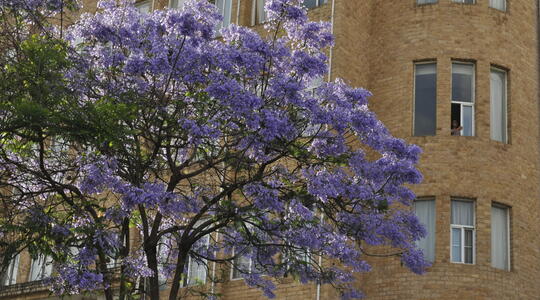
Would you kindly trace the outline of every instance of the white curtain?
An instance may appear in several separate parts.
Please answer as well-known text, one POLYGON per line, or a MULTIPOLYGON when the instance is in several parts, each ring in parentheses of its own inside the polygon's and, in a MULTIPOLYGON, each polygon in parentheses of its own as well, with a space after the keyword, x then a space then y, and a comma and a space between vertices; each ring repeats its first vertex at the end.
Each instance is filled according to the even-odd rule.
POLYGON ((417 242, 418 247, 423 250, 426 260, 433 262, 435 257, 435 200, 429 199, 431 200, 418 200, 414 202, 414 209, 415 213, 419 220, 425 227, 427 232, 427 236, 417 242))
POLYGON ((469 201, 451 200, 451 216, 452 224, 459 225, 474 226, 474 202, 469 201))
POLYGON ((19 255, 16 255, 15 258, 11 259, 10 263, 7 269, 5 274, 1 277, 2 279, 1 285, 9 285, 16 284, 18 270, 19 264, 19 255))
POLYGON ((497 70, 491 70, 491 80, 490 111, 490 125, 491 139, 502 142, 506 142, 506 96, 505 85, 506 77, 505 73, 497 70))
POLYGON ((265 1, 266 0, 253 0, 253 16, 252 21, 253 25, 259 24, 263 23, 266 19, 266 14, 264 9, 265 1))
POLYGON ((491 213, 491 262, 493 267, 501 269, 508 269, 508 257, 509 259, 508 246, 509 237, 508 230, 508 210, 507 208, 492 206, 491 213))
POLYGON ((506 10, 506 0, 490 0, 490 7, 495 8, 501 10, 506 10))
POLYGON ((44 255, 39 255, 37 259, 33 259, 31 264, 30 277, 30 281, 40 280, 44 279, 48 277, 52 274, 52 260, 51 258, 44 255))

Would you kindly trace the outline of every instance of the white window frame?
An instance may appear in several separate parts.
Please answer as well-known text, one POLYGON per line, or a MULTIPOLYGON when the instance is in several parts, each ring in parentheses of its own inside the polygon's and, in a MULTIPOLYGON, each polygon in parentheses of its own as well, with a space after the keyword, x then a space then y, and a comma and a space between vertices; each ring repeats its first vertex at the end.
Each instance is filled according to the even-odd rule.
POLYGON ((52 260, 49 256, 40 254, 36 259, 32 259, 29 276, 29 280, 27 281, 37 281, 42 280, 52 275, 52 260), (36 263, 39 268, 39 269, 36 274, 35 270, 36 266, 36 265, 36 263))
POLYGON ((457 224, 453 224, 451 219, 450 234, 450 260, 452 263, 472 265, 476 264, 476 231, 475 227, 476 221, 476 204, 474 200, 464 199, 458 198, 454 198, 450 200, 453 201, 469 202, 473 203, 472 207, 473 211, 473 226, 457 224), (461 251, 461 261, 453 261, 452 253, 453 249, 453 229, 459 229, 461 233, 460 239, 461 241, 460 249, 461 251), (472 230, 472 263, 465 262, 465 230, 472 230))
MULTIPOLYGON (((471 102, 461 101, 453 99, 453 96, 451 92, 451 104, 460 104, 460 126, 464 127, 463 126, 463 106, 471 107, 472 121, 471 136, 476 136, 475 128, 476 126, 475 114, 476 88, 476 64, 472 62, 452 61, 451 78, 453 74, 453 68, 454 64, 467 65, 472 66, 472 71, 471 98, 471 102)), ((463 136, 463 128, 460 132, 460 136, 463 136)), ((453 88, 452 78, 450 87, 453 88)))
POLYGON ((0 279, 1 279, 0 286, 5 286, 12 285, 17 283, 17 278, 19 266, 19 261, 20 255, 18 254, 13 258, 11 259, 5 274, 2 275, 0 279))
POLYGON ((437 109, 435 111, 435 131, 433 135, 416 135, 415 121, 416 119, 416 82, 417 66, 422 65, 428 65, 433 64, 435 68, 435 77, 436 81, 435 88, 435 106, 437 107, 437 91, 438 87, 437 86, 438 66, 436 61, 422 61, 418 62, 413 62, 413 92, 412 105, 413 109, 412 116, 412 136, 437 136, 437 122, 438 124, 437 115, 437 109))
MULTIPOLYGON (((510 207, 505 205, 494 203, 493 202, 492 206, 500 209, 505 209, 506 211, 506 221, 507 237, 506 241, 507 255, 507 264, 506 268, 501 270, 511 271, 511 248, 510 241, 511 243, 510 219, 510 215, 511 211, 510 207)), ((499 269, 501 268, 493 267, 499 269)))
POLYGON ((503 0, 503 8, 498 8, 494 6, 493 1, 494 0, 489 0, 489 7, 497 10, 506 12, 507 10, 507 0, 503 0))
MULTIPOLYGON (((491 74, 494 72, 504 73, 504 81, 503 86, 504 90, 503 97, 503 104, 505 111, 504 116, 504 136, 502 143, 508 143, 509 139, 508 134, 508 71, 504 69, 493 66, 492 66, 490 70, 490 88, 491 86, 491 74)), ((491 98, 491 94, 490 96, 490 139, 491 137, 491 128, 493 121, 491 118, 491 111, 492 107, 491 98)))

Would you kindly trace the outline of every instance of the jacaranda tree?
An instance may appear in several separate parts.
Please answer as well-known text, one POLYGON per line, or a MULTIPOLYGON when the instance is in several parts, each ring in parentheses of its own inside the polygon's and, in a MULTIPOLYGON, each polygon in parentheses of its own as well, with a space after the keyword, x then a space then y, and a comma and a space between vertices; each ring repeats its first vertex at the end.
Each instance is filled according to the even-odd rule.
POLYGON ((354 287, 354 274, 371 269, 365 260, 372 246, 392 246, 406 267, 420 274, 426 263, 414 242, 426 233, 409 208, 415 196, 406 185, 420 183, 421 176, 415 167, 421 150, 393 136, 368 108, 369 91, 349 86, 341 79, 314 86, 328 71, 326 52, 333 42, 328 23, 310 22, 300 0, 269 0, 266 4, 267 20, 263 37, 250 28, 233 25, 217 30, 221 18, 215 6, 204 0, 189 0, 183 10, 160 10, 142 15, 130 2, 100 1, 96 15, 83 14, 75 24, 62 31, 57 21, 49 22, 74 3, 45 0, 1 0, 3 39, 12 41, 2 55, 0 107, 0 191, 3 211, 0 215, 0 246, 4 269, 20 251, 28 251, 33 258, 46 254, 54 267, 50 283, 54 292, 63 295, 99 290, 110 300, 117 294, 122 300, 136 298, 143 294, 152 300, 160 299, 160 287, 167 284, 169 299, 176 299, 188 292, 199 292, 214 297, 212 289, 197 286, 187 267, 205 271, 202 280, 222 281, 226 270, 234 269, 249 286, 261 288, 268 297, 272 297, 276 279, 291 275, 303 283, 315 282, 334 285, 346 299, 362 296, 354 287), (15 33, 7 28, 18 22, 24 25, 15 33))

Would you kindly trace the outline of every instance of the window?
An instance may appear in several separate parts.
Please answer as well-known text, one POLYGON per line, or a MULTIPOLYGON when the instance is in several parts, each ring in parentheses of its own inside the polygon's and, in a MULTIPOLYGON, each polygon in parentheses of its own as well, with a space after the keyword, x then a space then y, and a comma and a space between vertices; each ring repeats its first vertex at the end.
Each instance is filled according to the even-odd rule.
POLYGON ((436 3, 439 1, 437 0, 417 0, 417 4, 429 4, 436 3))
POLYGON ((252 264, 252 260, 250 257, 245 254, 241 255, 239 255, 234 258, 232 271, 231 274, 231 279, 239 279, 244 278, 245 274, 251 273, 252 264))
POLYGON ((510 260, 509 253, 510 255, 509 222, 509 208, 501 205, 493 205, 491 209, 491 264, 493 267, 505 270, 510 270, 510 260))
POLYGON ((327 0, 303 0, 303 5, 308 8, 313 8, 321 5, 327 3, 327 0))
POLYGON ((4 285, 4 286, 16 284, 19 264, 19 255, 17 254, 10 262, 6 270, 6 273, 4 274, 0 277, 1 281, 0 280, 0 285, 4 285))
POLYGON ((426 237, 416 242, 418 247, 423 250, 424 256, 427 261, 433 262, 435 258, 435 199, 419 199, 414 202, 414 211, 416 215, 420 222, 425 226, 427 233, 426 237))
MULTIPOLYGON (((207 264, 206 260, 201 261, 190 255, 188 259, 188 265, 187 276, 185 282, 185 286, 190 286, 199 284, 203 284, 206 282, 207 272, 207 264)), ((197 242, 200 247, 204 247, 208 248, 210 241, 210 235, 206 235, 197 242)), ((194 246, 197 248, 197 245, 194 246)))
POLYGON ((500 69, 492 68, 490 78, 491 85, 490 106, 490 129, 491 139, 505 143, 507 142, 507 95, 506 72, 500 69))
POLYGON ((266 20, 266 13, 264 9, 265 1, 266 0, 252 0, 252 25, 261 24, 266 20))
POLYGON ((218 25, 218 29, 225 27, 226 27, 231 24, 231 16, 232 4, 232 0, 212 0, 211 2, 215 4, 216 5, 218 9, 220 14, 223 16, 223 20, 218 25))
POLYGON ((503 11, 506 11, 506 0, 490 0, 489 2, 489 6, 496 9, 503 11))
POLYGON ((451 261, 457 263, 474 264, 474 259, 475 251, 474 247, 475 243, 475 229, 474 225, 475 221, 474 206, 474 202, 466 200, 453 200, 451 202, 451 261))
POLYGON ((455 2, 467 4, 474 4, 475 2, 475 0, 453 0, 453 2, 455 2))
POLYGON ((451 113, 451 135, 474 136, 474 73, 474 64, 468 63, 452 63, 452 90, 451 113))
POLYGON ((435 135, 436 131, 436 63, 415 63, 414 90, 414 121, 413 136, 424 136, 435 135))
POLYGON ((170 0, 169 5, 170 8, 175 9, 182 9, 184 4, 186 0, 170 0))
POLYGON ((51 276, 52 272, 52 259, 49 257, 45 255, 39 255, 36 259, 32 259, 30 271, 29 281, 32 281, 41 280, 51 276))
POLYGON ((152 8, 152 1, 148 0, 146 1, 144 1, 136 3, 135 6, 139 11, 140 12, 144 14, 150 13, 150 12, 152 8))

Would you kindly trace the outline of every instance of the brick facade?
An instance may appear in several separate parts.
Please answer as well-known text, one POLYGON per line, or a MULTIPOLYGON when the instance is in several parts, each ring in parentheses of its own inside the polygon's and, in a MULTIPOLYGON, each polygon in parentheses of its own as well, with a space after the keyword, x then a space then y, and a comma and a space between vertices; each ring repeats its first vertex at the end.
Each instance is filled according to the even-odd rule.
MULTIPOLYGON (((332 51, 331 77, 342 77, 352 85, 366 87, 374 94, 370 106, 395 135, 418 145, 424 150, 420 164, 425 181, 413 189, 420 196, 435 196, 436 210, 436 237, 435 262, 424 276, 415 275, 400 265, 398 258, 370 259, 374 271, 358 277, 358 284, 370 299, 539 299, 540 263, 539 139, 539 116, 538 6, 535 0, 508 0, 507 12, 489 8, 489 0, 477 0, 475 4, 454 3, 450 0, 439 0, 437 4, 417 5, 415 0, 328 0, 329 3, 309 11, 312 19, 331 21, 333 15, 336 45, 332 51), (451 63, 455 59, 475 62, 475 137, 450 136, 451 63), (412 137, 414 61, 431 60, 437 63, 437 127, 435 136, 412 137), (450 197, 464 197, 476 200, 476 262, 471 265, 450 263, 450 197), (490 140, 490 69, 494 65, 508 70, 508 126, 509 144, 490 140), (501 203, 510 207, 511 271, 491 268, 491 203, 501 203)), ((241 279, 214 286, 226 300, 265 299, 259 291, 247 288, 241 279)), ((313 284, 303 286, 289 278, 279 285, 277 299, 316 299, 317 286, 313 284)), ((233 0, 232 20, 243 25, 251 24, 251 0, 233 0)), ((0 292, 0 299, 44 299, 44 294, 7 295, 0 292)), ((337 299, 331 287, 322 286, 319 299, 337 299)), ((28 257, 22 257, 19 274, 27 274, 29 268, 28 257)), ((167 0, 156 0, 154 8, 166 6, 167 0)), ((90 0, 84 9, 95 10, 95 0, 90 0)), ((19 284, 27 278, 19 275, 19 284)))

